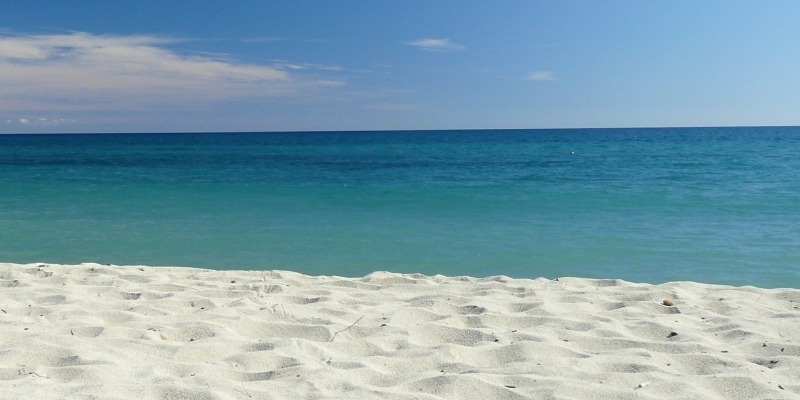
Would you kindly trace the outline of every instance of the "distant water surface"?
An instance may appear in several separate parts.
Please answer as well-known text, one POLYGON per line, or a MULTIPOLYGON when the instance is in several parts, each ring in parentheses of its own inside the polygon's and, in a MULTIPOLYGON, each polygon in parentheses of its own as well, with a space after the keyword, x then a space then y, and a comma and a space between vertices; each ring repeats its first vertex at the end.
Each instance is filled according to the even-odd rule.
POLYGON ((529 278, 570 276, 623 279, 651 283, 680 280, 741 285, 800 288, 800 127, 615 129, 458 131, 55 135, 0 135, 0 262, 93 263, 175 265, 223 269, 287 269, 309 274, 360 276, 376 270, 474 276, 504 275, 529 278))

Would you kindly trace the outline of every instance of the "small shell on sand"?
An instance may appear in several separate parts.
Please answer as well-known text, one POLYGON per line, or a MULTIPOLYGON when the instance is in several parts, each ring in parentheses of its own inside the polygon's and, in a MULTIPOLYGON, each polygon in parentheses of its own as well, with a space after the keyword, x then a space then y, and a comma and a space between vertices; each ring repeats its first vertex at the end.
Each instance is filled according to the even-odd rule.
POLYGON ((666 299, 661 303, 665 306, 675 306, 676 304, 676 302, 672 300, 668 299, 666 299))

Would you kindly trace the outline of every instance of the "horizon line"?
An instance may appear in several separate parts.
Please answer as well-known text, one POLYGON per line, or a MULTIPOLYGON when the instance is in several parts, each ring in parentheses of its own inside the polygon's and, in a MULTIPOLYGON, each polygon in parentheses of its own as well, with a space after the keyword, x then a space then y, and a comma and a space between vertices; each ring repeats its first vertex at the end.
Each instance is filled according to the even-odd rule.
POLYGON ((800 125, 711 125, 707 126, 642 126, 620 127, 593 127, 529 128, 460 128, 438 129, 376 129, 338 130, 285 130, 263 131, 156 131, 138 132, 134 131, 116 132, 18 132, 0 133, 0 135, 94 135, 135 134, 220 134, 259 133, 263 134, 278 133, 363 133, 378 132, 382 133, 401 132, 436 132, 459 131, 528 131, 561 130, 592 130, 631 129, 712 129, 735 128, 800 128, 800 125))

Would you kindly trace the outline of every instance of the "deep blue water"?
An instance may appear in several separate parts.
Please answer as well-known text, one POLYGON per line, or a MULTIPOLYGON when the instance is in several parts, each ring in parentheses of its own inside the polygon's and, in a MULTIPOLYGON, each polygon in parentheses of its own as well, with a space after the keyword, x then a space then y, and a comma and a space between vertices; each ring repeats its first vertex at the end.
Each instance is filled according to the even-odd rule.
POLYGON ((653 283, 678 280, 770 287, 800 287, 800 127, 766 127, 758 128, 726 128, 356 132, 53 135, 0 135, 0 262, 93 263, 175 265, 223 269, 287 269, 309 274, 360 276, 376 270, 474 276, 504 275, 527 278, 568 276, 614 278, 653 283))

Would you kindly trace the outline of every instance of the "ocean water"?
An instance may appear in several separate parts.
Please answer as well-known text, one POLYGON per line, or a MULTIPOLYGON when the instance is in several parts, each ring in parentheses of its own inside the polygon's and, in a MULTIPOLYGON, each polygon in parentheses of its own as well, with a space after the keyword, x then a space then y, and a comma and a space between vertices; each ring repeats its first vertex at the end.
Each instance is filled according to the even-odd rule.
POLYGON ((377 270, 412 273, 483 276, 500 275, 529 278, 570 276, 619 279, 655 283, 679 280, 767 287, 800 287, 800 127, 534 130, 60 135, 0 135, 0 262, 98 263, 190 266, 219 269, 284 269, 317 275, 361 276, 377 270))

